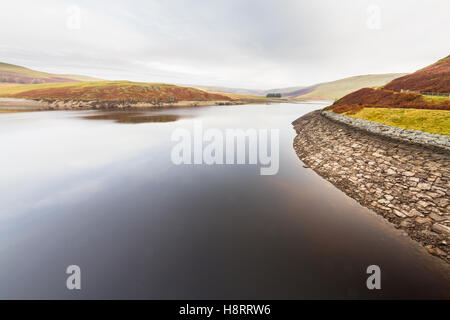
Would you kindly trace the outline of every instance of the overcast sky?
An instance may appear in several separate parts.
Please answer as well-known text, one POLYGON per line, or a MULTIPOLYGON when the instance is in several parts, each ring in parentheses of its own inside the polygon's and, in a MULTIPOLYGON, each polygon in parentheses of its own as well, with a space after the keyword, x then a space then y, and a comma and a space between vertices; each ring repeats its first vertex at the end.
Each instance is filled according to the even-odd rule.
POLYGON ((139 81, 229 86, 262 89, 313 84, 361 74, 400 72, 411 72, 450 54, 450 0, 425 1, 308 0, 119 0, 112 1, 15 0, 0 2, 0 61, 22 65, 47 72, 84 74, 109 79, 123 79, 139 81))

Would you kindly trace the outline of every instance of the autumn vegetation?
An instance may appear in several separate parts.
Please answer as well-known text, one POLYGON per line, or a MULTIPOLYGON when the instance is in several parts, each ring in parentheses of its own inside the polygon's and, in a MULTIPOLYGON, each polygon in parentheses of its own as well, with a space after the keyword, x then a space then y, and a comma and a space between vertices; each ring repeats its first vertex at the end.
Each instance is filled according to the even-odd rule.
POLYGON ((347 95, 338 100, 328 108, 335 112, 353 114, 365 108, 408 108, 421 109, 444 110, 450 110, 450 97, 441 95, 450 92, 450 55, 432 65, 405 76, 393 80, 381 88, 363 88, 347 95), (425 93, 438 94, 442 96, 432 96, 425 93))
POLYGON ((0 84, 6 83, 29 84, 54 83, 76 82, 81 81, 98 81, 102 79, 92 77, 79 75, 57 74, 53 74, 34 70, 24 67, 16 65, 5 63, 0 62, 0 84))
POLYGON ((0 88, 0 97, 52 100, 69 100, 88 101, 92 100, 109 101, 124 101, 135 102, 144 101, 173 103, 179 101, 212 101, 216 100, 227 101, 232 99, 227 96, 214 93, 210 93, 197 89, 166 84, 156 83, 139 83, 123 81, 98 81, 94 82, 61 83, 53 84, 46 84, 28 85, 0 88))
POLYGON ((423 92, 446 93, 450 93, 450 55, 427 67, 417 71, 412 74, 395 79, 386 85, 384 89, 397 91, 406 90, 423 92))
POLYGON ((445 110, 450 110, 450 98, 433 99, 418 93, 408 92, 400 92, 384 89, 363 88, 340 99, 328 108, 337 113, 355 113, 364 108, 407 108, 422 109, 445 110))
POLYGON ((441 134, 450 135, 450 95, 450 55, 429 66, 411 74, 393 80, 381 88, 363 88, 343 97, 326 109, 353 117, 400 127, 407 129, 412 129, 441 134))

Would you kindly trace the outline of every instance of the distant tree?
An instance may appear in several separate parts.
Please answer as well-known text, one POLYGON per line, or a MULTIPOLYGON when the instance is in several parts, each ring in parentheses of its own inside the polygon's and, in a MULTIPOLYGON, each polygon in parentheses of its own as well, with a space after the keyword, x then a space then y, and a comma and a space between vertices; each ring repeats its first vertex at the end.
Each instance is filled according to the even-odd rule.
POLYGON ((268 98, 280 98, 282 97, 281 93, 269 93, 265 96, 268 98))

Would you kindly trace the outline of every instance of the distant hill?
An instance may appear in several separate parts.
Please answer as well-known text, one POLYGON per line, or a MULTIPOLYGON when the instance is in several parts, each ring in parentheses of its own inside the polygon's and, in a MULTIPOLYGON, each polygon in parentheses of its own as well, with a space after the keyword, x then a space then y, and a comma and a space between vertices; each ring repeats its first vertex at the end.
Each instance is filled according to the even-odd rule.
POLYGON ((254 95, 264 96, 270 93, 281 93, 283 97, 296 99, 323 100, 336 100, 356 90, 366 87, 377 87, 382 86, 394 79, 406 75, 406 73, 394 73, 390 74, 379 74, 355 76, 334 81, 307 86, 298 86, 282 88, 277 88, 265 90, 234 88, 211 86, 204 86, 194 85, 193 87, 211 92, 234 93, 232 94, 254 95))
POLYGON ((310 86, 294 88, 294 90, 285 92, 282 93, 283 97, 294 98, 304 95, 314 90, 318 85, 318 84, 310 86))
POLYGON ((450 97, 446 96, 424 95, 419 92, 436 93, 450 93, 450 56, 449 56, 431 65, 406 76, 399 78, 393 80, 381 88, 363 88, 347 95, 338 100, 329 108, 334 111, 340 113, 354 113, 366 107, 387 108, 402 108, 433 109, 450 110, 450 97))
MULTIPOLYGON (((190 85, 189 86, 213 94, 220 93, 227 94, 232 98, 259 98, 255 96, 265 96, 270 93, 281 93, 283 97, 297 99, 326 100, 336 100, 347 94, 364 87, 377 87, 382 86, 394 79, 400 77, 405 76, 405 74, 394 73, 392 74, 386 74, 366 75, 351 77, 330 82, 317 84, 310 86, 297 86, 282 88, 278 88, 263 90, 239 88, 232 88, 216 86, 190 85)), ((0 63, 0 88, 10 87, 14 84, 35 84, 58 83, 97 81, 104 81, 100 79, 86 76, 62 74, 54 74, 42 72, 11 64, 4 63, 0 63)), ((441 68, 440 64, 437 69, 441 68)), ((179 86, 182 88, 187 86, 179 86)))
POLYGON ((399 78, 392 81, 383 88, 396 91, 406 90, 439 93, 450 93, 450 55, 433 64, 408 75, 399 78))
POLYGON ((73 82, 84 81, 99 81, 102 80, 97 78, 86 76, 78 75, 58 74, 54 74, 42 72, 34 70, 24 67, 16 65, 4 63, 0 62, 0 83, 11 83, 28 84, 51 83, 73 82))
POLYGON ((64 100, 79 100, 83 101, 98 100, 124 100, 137 102, 138 101, 166 102, 187 101, 228 101, 232 99, 225 95, 209 93, 198 89, 167 84, 155 83, 140 83, 124 81, 91 81, 92 82, 34 84, 15 86, 0 87, 0 97, 14 98, 37 99, 64 100))
POLYGON ((365 87, 377 87, 382 86, 392 80, 407 75, 403 73, 392 73, 390 74, 378 74, 354 76, 330 82, 322 83, 318 84, 295 91, 286 93, 282 96, 294 98, 317 100, 336 100, 352 92, 365 87))
POLYGON ((293 91, 298 90, 306 87, 304 86, 300 86, 281 88, 262 90, 264 89, 252 89, 238 88, 234 88, 215 86, 193 85, 189 85, 189 86, 204 90, 211 92, 218 92, 245 95, 265 96, 269 93, 281 93, 283 96, 285 93, 289 93, 293 91))

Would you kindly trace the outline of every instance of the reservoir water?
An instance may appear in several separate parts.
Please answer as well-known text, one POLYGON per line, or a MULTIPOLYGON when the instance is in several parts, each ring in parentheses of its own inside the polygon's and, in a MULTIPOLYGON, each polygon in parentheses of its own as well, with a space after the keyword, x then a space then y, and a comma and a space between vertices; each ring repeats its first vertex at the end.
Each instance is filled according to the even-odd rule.
POLYGON ((380 217, 360 205, 303 165, 296 155, 292 145, 295 134, 291 122, 303 114, 326 105, 316 103, 305 103, 164 109, 154 111, 106 114, 98 111, 65 111, 0 114, 0 298, 123 299, 242 299, 365 298, 450 298, 450 269, 445 263, 430 254, 380 217), (260 175, 260 167, 251 164, 229 165, 177 165, 170 159, 175 142, 170 139, 175 129, 185 129, 192 133, 196 121, 208 128, 224 132, 228 129, 279 129, 279 172, 274 175, 260 175), (67 290, 66 267, 77 264, 81 270, 81 290, 67 290), (377 264, 381 270, 381 290, 368 290, 366 268, 377 264))

